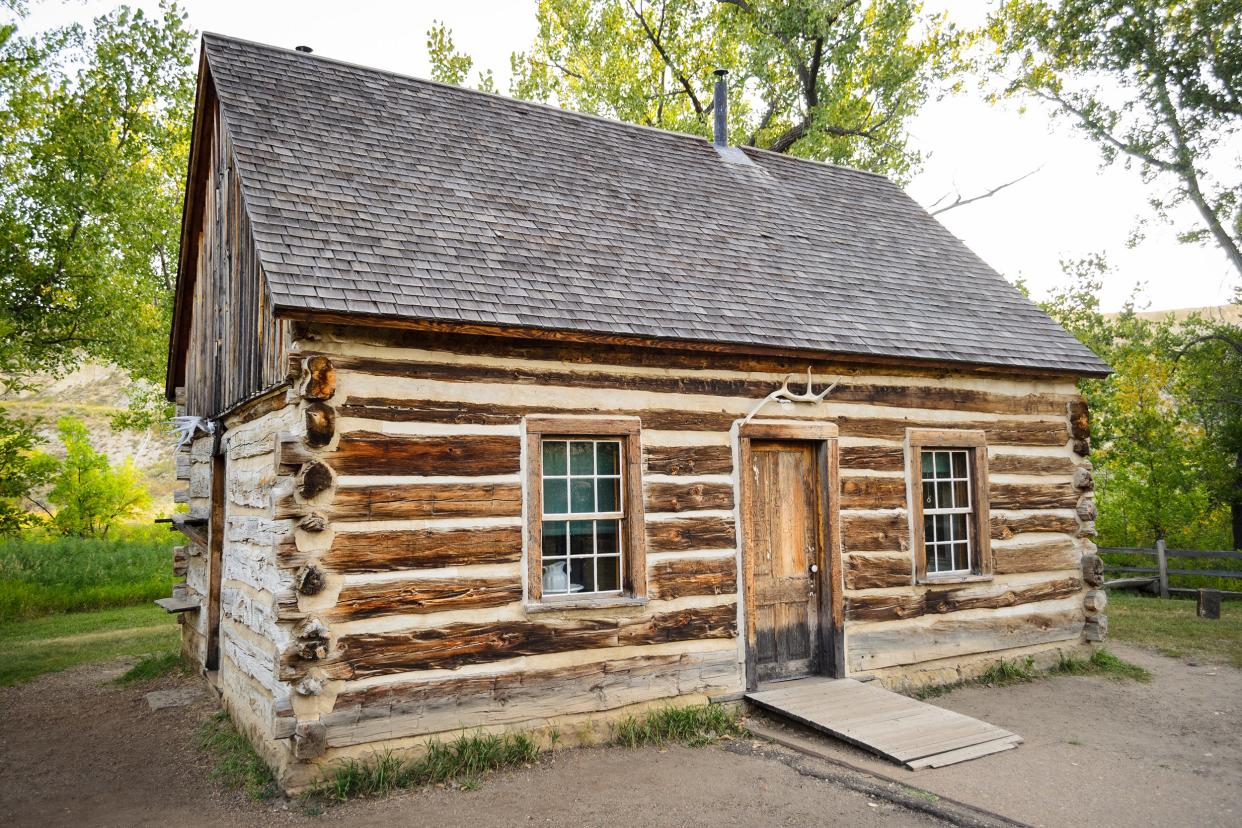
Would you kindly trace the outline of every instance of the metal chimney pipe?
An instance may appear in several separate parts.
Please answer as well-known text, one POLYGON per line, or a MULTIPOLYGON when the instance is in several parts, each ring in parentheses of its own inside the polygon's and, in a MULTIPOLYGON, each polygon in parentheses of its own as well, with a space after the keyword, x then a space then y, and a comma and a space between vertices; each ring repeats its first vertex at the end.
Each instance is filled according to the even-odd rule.
POLYGON ((714 121, 714 131, 713 142, 716 147, 723 148, 728 146, 727 90, 726 81, 728 70, 721 68, 713 71, 716 78, 714 89, 713 107, 714 121))

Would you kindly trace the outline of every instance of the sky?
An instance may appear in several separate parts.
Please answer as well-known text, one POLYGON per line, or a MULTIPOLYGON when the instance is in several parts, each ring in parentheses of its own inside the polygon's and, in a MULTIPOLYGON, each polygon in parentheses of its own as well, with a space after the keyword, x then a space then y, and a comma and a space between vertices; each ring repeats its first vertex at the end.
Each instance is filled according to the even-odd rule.
MULTIPOLYGON (((927 155, 922 172, 911 181, 907 191, 924 206, 958 192, 967 198, 1037 169, 1033 176, 989 199, 944 213, 939 219, 956 235, 1007 278, 1024 280, 1037 299, 1068 282, 1059 262, 1103 252, 1113 267, 1101 296, 1104 310, 1117 310, 1133 295, 1141 309, 1160 310, 1220 304, 1230 301, 1237 278, 1218 249, 1178 243, 1175 228, 1151 221, 1141 242, 1131 248, 1127 243, 1154 192, 1120 164, 1102 170, 1096 146, 1044 110, 988 105, 973 87, 967 94, 930 102, 910 125, 911 141, 927 155)), ((286 47, 309 44, 317 54, 421 77, 430 75, 425 43, 427 29, 437 20, 450 26, 459 49, 475 57, 476 67, 494 70, 498 89, 508 89, 510 53, 528 48, 536 33, 535 0, 350 0, 180 0, 193 27, 286 47)), ((117 0, 36 0, 24 28, 39 29, 70 21, 83 21, 116 5, 117 0)), ((959 25, 977 25, 994 0, 925 0, 928 10, 946 10, 959 25)), ((1175 214, 1182 228, 1196 224, 1192 210, 1175 214)), ((131 0, 131 5, 155 7, 151 0, 131 0)))

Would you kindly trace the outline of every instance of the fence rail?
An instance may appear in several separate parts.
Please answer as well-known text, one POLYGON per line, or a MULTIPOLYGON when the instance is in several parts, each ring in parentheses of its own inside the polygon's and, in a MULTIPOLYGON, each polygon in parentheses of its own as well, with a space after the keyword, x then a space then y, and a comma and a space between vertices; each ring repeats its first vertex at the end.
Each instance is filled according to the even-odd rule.
MULTIPOLYGON (((1216 550, 1192 550, 1168 549, 1161 539, 1153 548, 1135 547, 1099 547, 1098 552, 1102 554, 1125 554, 1146 556, 1156 558, 1156 567, 1138 567, 1105 564, 1105 572, 1127 573, 1132 576, 1105 582, 1104 587, 1121 588, 1154 587, 1162 598, 1168 598, 1170 594, 1196 594, 1200 590, 1181 587, 1170 587, 1167 580, 1170 575, 1213 577, 1232 580, 1242 584, 1242 570, 1198 569, 1168 568, 1168 558, 1197 559, 1242 560, 1242 551, 1216 550), (1140 573, 1152 577, 1132 577, 1140 573)), ((1221 598, 1242 599, 1242 591, 1229 591, 1221 590, 1221 598)))

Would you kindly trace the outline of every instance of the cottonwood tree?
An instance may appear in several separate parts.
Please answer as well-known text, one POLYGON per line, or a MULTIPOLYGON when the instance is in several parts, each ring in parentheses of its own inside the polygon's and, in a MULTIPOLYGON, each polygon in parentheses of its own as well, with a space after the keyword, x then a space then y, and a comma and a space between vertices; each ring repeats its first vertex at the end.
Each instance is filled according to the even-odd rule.
MULTIPOLYGON (((707 136, 711 134, 713 69, 729 69, 730 142, 878 171, 904 182, 917 169, 922 155, 908 142, 907 121, 955 70, 964 39, 942 15, 927 15, 915 0, 540 0, 536 11, 538 32, 529 50, 513 55, 511 93, 520 98, 557 103, 567 108, 666 129, 707 136)), ((433 76, 464 77, 472 64, 460 62, 457 52, 432 49, 433 76)))
MULTIPOLYGON (((178 249, 180 216, 194 84, 191 60, 193 38, 178 7, 167 3, 153 16, 122 6, 84 26, 76 24, 31 36, 21 34, 23 5, 0 0, 12 18, 0 25, 0 389, 14 389, 36 372, 69 370, 88 357, 114 362, 144 380, 162 379, 178 249)), ((29 429, 11 417, 0 416, 0 443, 13 448, 0 453, 0 478, 22 480, 29 472, 29 429)))
POLYGON ((1173 208, 1187 203, 1198 213, 1198 225, 1180 233, 1184 242, 1212 242, 1223 251, 1237 273, 1242 277, 1242 181, 1236 156, 1242 117, 1242 0, 1064 0, 1058 4, 1037 0, 1007 0, 989 22, 989 32, 998 52, 991 68, 1009 81, 997 94, 1041 100, 1098 144, 1105 163, 1120 161, 1137 167, 1144 181, 1164 188, 1150 199, 1157 216, 1166 219, 1173 208))

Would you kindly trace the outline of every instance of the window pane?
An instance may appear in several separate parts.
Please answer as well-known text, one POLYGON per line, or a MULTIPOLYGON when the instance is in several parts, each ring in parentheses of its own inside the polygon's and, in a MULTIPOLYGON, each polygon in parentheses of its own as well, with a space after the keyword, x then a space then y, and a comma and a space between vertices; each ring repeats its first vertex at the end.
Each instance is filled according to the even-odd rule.
POLYGON ((567 541, 566 530, 567 524, 563 521, 544 521, 542 525, 542 554, 544 558, 557 557, 564 557, 567 553, 567 541))
POLYGON ((591 478, 579 479, 570 479, 571 491, 571 511, 575 513, 589 513, 595 511, 594 496, 594 482, 591 478))
POLYGON ((548 514, 562 514, 568 512, 567 491, 567 481, 563 479, 544 479, 543 484, 543 513, 548 514))
POLYGON ((932 516, 924 515, 924 538, 926 542, 933 542, 938 539, 935 536, 935 524, 932 516))
POLYGON ((937 508, 952 508, 957 505, 953 500, 953 494, 952 483, 948 482, 938 482, 935 484, 937 492, 937 508))
POLYGON ((598 503, 597 512, 609 512, 620 511, 619 502, 619 478, 601 478, 596 481, 598 497, 598 503))
POLYGON ((966 507, 970 505, 970 500, 968 490, 968 482, 964 480, 953 483, 954 487, 955 505, 961 507, 966 507))
POLYGON ((611 591, 620 590, 620 557, 602 557, 597 560, 597 591, 611 591))
POLYGON ((610 475, 619 473, 619 460, 620 444, 615 442, 601 442, 596 444, 596 474, 610 475))
POLYGON ((569 590, 574 593, 581 592, 596 592, 594 573, 594 563, 593 558, 586 558, 570 559, 570 583, 569 590))
POLYGON ((922 477, 927 478, 931 478, 933 475, 933 452, 927 451, 923 451, 921 454, 922 477))
POLYGON ((576 556, 593 554, 593 535, 594 521, 570 521, 570 554, 576 556))
POLYGON ((938 544, 931 549, 931 558, 934 562, 934 567, 929 560, 929 570, 937 572, 941 572, 949 570, 952 567, 949 559, 949 546, 946 544, 938 544))
POLYGON ((922 485, 923 505, 924 509, 932 509, 936 508, 935 497, 935 483, 924 481, 922 485))
POLYGON ((959 478, 963 478, 967 477, 967 455, 965 451, 955 451, 953 454, 953 476, 959 478))
POLYGON ((954 569, 961 570, 969 569, 968 550, 968 544, 963 542, 953 544, 954 569))
POLYGON ((601 555, 617 553, 619 548, 618 541, 619 520, 601 520, 596 522, 596 544, 597 554, 601 555))
POLYGON ((967 539, 967 520, 968 516, 965 514, 955 514, 950 516, 952 519, 953 535, 953 539, 957 541, 963 541, 967 539))
POLYGON ((942 478, 950 476, 950 458, 948 452, 935 452, 935 470, 937 478, 942 478))
POLYGON ((951 540, 950 530, 951 531, 949 515, 940 514, 934 515, 936 540, 939 541, 951 540))
POLYGON ((575 475, 591 475, 594 469, 593 460, 593 443, 588 441, 578 441, 569 443, 570 451, 570 474, 575 475))
POLYGON ((562 441, 544 441, 543 446, 543 475, 566 475, 566 443, 562 441))
POLYGON ((546 560, 542 561, 542 589, 545 594, 567 593, 568 589, 567 569, 565 560, 546 560))

